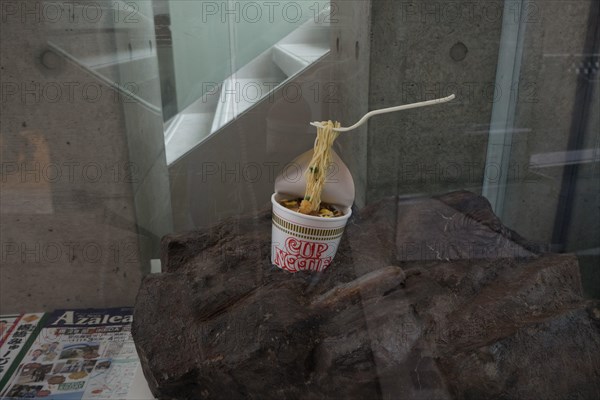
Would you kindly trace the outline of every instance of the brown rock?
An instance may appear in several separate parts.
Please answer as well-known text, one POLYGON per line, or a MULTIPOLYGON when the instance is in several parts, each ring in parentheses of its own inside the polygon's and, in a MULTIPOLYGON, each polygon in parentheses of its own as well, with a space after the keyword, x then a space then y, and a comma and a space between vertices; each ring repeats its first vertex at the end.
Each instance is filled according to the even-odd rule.
POLYGON ((336 258, 326 272, 289 274, 270 265, 270 213, 230 220, 209 230, 167 236, 163 240, 163 274, 147 276, 138 295, 133 332, 146 377, 154 394, 161 399, 449 399, 597 399, 600 389, 600 303, 583 300, 577 259, 572 255, 543 253, 544 247, 531 243, 502 225, 485 199, 467 192, 456 192, 436 198, 405 200, 389 198, 355 213, 349 222, 336 258))

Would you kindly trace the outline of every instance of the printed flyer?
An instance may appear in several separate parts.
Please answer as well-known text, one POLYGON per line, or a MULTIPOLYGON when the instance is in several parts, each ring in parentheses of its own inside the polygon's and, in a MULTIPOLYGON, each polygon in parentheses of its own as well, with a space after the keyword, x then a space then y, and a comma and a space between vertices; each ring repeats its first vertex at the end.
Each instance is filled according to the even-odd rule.
POLYGON ((0 393, 2 392, 23 355, 27 350, 37 335, 43 323, 41 323, 45 313, 29 313, 27 314, 0 317, 0 321, 4 322, 3 329, 3 336, 0 348, 0 393))
POLYGON ((12 314, 8 315, 0 315, 0 345, 2 345, 18 321, 21 316, 20 314, 12 314))
POLYGON ((122 399, 127 397, 139 362, 131 334, 133 308, 115 308, 111 309, 57 310, 46 318, 44 327, 29 349, 11 379, 10 383, 2 393, 3 398, 11 399, 30 398, 66 400, 91 399, 122 399))

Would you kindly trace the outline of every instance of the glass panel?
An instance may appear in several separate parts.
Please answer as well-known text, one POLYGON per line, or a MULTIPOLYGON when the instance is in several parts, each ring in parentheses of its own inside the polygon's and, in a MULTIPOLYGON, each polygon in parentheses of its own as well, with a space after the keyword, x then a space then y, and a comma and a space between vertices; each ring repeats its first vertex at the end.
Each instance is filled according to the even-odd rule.
MULTIPOLYGON (((97 1, 1 0, 0 314, 94 307, 137 306, 138 330, 146 375, 157 397, 192 398, 228 397, 333 398, 565 398, 574 393, 598 393, 591 378, 597 376, 597 304, 584 298, 600 298, 600 2, 595 0, 534 2, 526 0, 292 1, 97 1), (348 127, 370 110, 444 97, 456 93, 452 103, 376 116, 360 128, 340 135, 333 147, 352 175, 356 194, 348 226, 326 228, 289 222, 272 212, 271 198, 278 175, 296 183, 308 169, 299 168, 297 157, 314 148, 316 130, 309 122, 332 119, 348 127), (321 274, 290 274, 275 267, 275 260, 289 268, 332 265, 321 274), (563 366, 572 360, 574 379, 563 366), (333 248, 335 258, 319 258, 333 248)), ((24 388, 46 396, 69 378, 67 389, 89 371, 62 370, 52 359, 43 368, 31 362, 23 371, 24 388), (51 362, 56 384, 42 382, 51 362)), ((344 170, 337 161, 327 175, 334 184, 344 170)), ((52 356, 48 346, 27 357, 52 356)), ((93 344, 86 353, 98 359, 93 344)))
POLYGON ((447 105, 378 117, 369 123, 368 202, 372 203, 393 194, 409 197, 466 189, 485 196, 504 224, 530 239, 558 252, 575 252, 579 258, 584 289, 589 296, 600 296, 599 266, 600 262, 599 168, 598 85, 598 1, 569 2, 491 1, 475 5, 465 2, 425 4, 410 1, 396 6, 374 2, 372 8, 373 31, 371 57, 369 107, 373 109, 456 94, 457 100, 447 105), (390 71, 401 77, 390 82, 390 71))
MULTIPOLYGON (((169 1, 169 7, 170 23, 172 38, 173 58, 176 87, 178 110, 181 111, 200 98, 209 90, 229 76, 232 72, 230 25, 221 21, 221 16, 211 17, 209 11, 219 2, 207 1, 169 1)), ((227 2, 222 2, 224 7, 227 2)))
POLYGON ((0 276, 0 307, 2 313, 24 311, 47 311, 67 307, 81 308, 132 305, 142 276, 151 270, 151 259, 158 259, 160 237, 172 230, 169 184, 165 157, 159 80, 152 6, 150 1, 98 2, 7 1, 2 3, 2 85, 1 140, 2 174, 0 197, 2 252, 0 276))
POLYGON ((600 201, 600 155, 599 151, 600 135, 598 115, 600 97, 598 71, 600 39, 598 35, 598 2, 550 2, 533 6, 527 3, 533 19, 526 24, 526 33, 522 44, 523 60, 518 82, 513 83, 517 104, 513 138, 508 163, 505 205, 503 215, 505 223, 529 238, 544 243, 550 243, 555 252, 573 252, 578 255, 582 272, 582 281, 587 294, 596 297, 600 296, 600 214, 596 211, 600 201))
POLYGON ((161 46, 160 55, 161 70, 169 77, 162 79, 162 89, 165 107, 167 159, 170 165, 214 133, 254 106, 283 82, 325 55, 329 51, 328 14, 329 7, 327 1, 250 2, 246 1, 175 1, 168 2, 168 9, 162 8, 164 24, 168 24, 169 42, 161 46))

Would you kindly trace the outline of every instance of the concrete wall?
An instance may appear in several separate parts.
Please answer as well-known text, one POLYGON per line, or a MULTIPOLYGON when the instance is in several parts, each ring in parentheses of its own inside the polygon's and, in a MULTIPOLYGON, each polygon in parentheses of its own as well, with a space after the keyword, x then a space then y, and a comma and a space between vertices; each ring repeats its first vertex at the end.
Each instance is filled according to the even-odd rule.
POLYGON ((460 188, 468 188, 479 193, 484 167, 488 128, 493 102, 493 95, 503 4, 502 0, 441 2, 436 0, 405 1, 373 0, 370 70, 369 108, 373 109, 432 99, 455 93, 458 97, 452 103, 375 117, 369 123, 368 146, 368 201, 372 202, 382 197, 395 194, 407 195, 443 192, 460 188))
MULTIPOLYGON (((169 229, 169 202, 162 140, 161 115, 152 114, 76 63, 68 60, 50 49, 49 42, 54 39, 76 44, 81 56, 114 54, 128 47, 127 37, 139 39, 148 32, 148 26, 134 22, 126 28, 112 29, 116 15, 109 9, 100 9, 101 16, 96 18, 93 12, 99 10, 98 3, 82 2, 70 12, 59 14, 48 1, 15 1, 2 3, 0 71, 2 75, 1 129, 2 176, 0 196, 2 259, 0 265, 0 313, 24 311, 47 311, 62 307, 99 307, 132 305, 143 273, 149 269, 149 260, 156 251, 157 238, 169 229), (86 6, 89 14, 82 14, 86 6)), ((123 14, 116 14, 123 24, 123 14)))

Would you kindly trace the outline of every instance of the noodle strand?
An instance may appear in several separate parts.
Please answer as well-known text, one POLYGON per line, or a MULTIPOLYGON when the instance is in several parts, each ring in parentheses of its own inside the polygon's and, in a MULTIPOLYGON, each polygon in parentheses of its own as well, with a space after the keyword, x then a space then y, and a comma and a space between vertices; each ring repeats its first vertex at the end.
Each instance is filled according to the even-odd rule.
POLYGON ((331 149, 334 141, 339 136, 339 132, 332 129, 341 127, 339 122, 326 121, 328 122, 322 122, 323 127, 317 127, 317 137, 315 142, 313 156, 305 173, 306 177, 306 187, 304 199, 302 200, 299 211, 304 214, 309 214, 313 212, 318 212, 321 204, 321 196, 325 182, 327 171, 331 163, 331 149))

